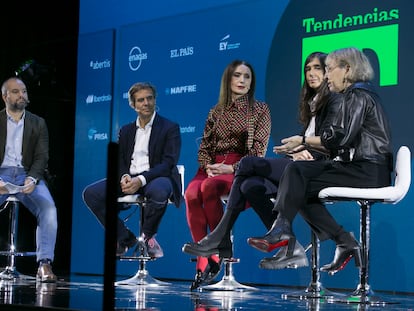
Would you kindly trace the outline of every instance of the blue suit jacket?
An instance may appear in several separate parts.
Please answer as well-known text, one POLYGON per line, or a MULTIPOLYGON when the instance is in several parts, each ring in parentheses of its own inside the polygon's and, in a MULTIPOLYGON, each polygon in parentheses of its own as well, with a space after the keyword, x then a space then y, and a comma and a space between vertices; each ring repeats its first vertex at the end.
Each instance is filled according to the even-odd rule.
MULTIPOLYGON (((181 147, 181 138, 179 125, 163 117, 156 113, 152 127, 149 143, 149 158, 150 170, 140 173, 146 178, 147 183, 158 177, 170 177, 173 187, 173 194, 171 199, 176 207, 179 207, 183 199, 181 192, 183 185, 181 185, 181 179, 176 166, 179 159, 181 147)), ((118 138, 120 155, 119 158, 119 176, 130 173, 129 171, 132 155, 134 150, 136 130, 136 122, 134 121, 121 127, 118 138)))

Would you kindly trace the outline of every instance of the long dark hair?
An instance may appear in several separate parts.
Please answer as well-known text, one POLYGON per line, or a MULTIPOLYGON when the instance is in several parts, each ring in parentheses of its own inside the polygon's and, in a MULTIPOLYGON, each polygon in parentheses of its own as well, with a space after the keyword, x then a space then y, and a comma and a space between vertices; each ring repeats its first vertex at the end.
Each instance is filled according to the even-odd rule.
POLYGON ((328 54, 321 52, 313 52, 306 58, 303 69, 305 80, 303 83, 300 95, 299 112, 299 119, 300 123, 306 126, 309 122, 313 115, 317 114, 317 113, 324 105, 326 103, 327 95, 329 95, 329 89, 325 78, 320 86, 317 91, 309 86, 306 80, 306 67, 313 59, 317 58, 319 61, 324 74, 325 74, 325 61, 328 54), (315 104, 315 108, 314 112, 312 112, 309 105, 309 101, 313 99, 316 94, 319 94, 315 104))
POLYGON ((250 106, 252 106, 255 100, 255 90, 256 78, 254 70, 251 64, 245 61, 241 60, 234 60, 226 67, 222 75, 221 81, 220 92, 217 107, 223 108, 227 105, 231 103, 232 99, 231 82, 232 77, 237 67, 241 65, 245 65, 250 69, 251 73, 251 83, 250 88, 247 94, 248 96, 250 106))

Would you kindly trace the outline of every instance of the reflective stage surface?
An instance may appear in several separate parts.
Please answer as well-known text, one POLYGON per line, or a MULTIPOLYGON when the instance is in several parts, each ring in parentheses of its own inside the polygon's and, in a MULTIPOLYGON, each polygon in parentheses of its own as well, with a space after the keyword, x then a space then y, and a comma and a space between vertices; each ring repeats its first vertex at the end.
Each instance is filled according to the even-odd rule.
POLYGON ((190 292, 189 287, 190 282, 162 280, 169 283, 161 286, 123 285, 118 285, 108 292, 104 285, 104 278, 97 276, 74 275, 66 278, 60 278, 57 284, 38 284, 33 280, 11 281, 0 281, 0 310, 37 310, 41 309, 56 310, 66 309, 71 310, 109 310, 104 307, 104 295, 114 293, 115 297, 113 301, 115 310, 186 310, 201 311, 242 310, 391 310, 414 310, 414 295, 392 295, 388 293, 375 293, 383 299, 393 303, 379 306, 355 303, 333 302, 329 299, 318 298, 310 299, 288 298, 295 295, 289 295, 303 289, 266 286, 255 286, 255 290, 232 291, 207 290, 190 292))

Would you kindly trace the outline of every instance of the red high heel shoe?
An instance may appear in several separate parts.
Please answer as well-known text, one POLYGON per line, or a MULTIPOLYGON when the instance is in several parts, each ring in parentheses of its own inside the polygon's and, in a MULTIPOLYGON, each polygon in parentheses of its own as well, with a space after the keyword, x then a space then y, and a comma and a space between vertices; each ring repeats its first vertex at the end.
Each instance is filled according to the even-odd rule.
POLYGON ((247 243, 251 246, 261 251, 266 252, 270 252, 277 248, 290 244, 294 247, 296 239, 293 233, 292 233, 290 221, 280 216, 276 219, 271 228, 264 237, 253 237, 247 239, 247 243))

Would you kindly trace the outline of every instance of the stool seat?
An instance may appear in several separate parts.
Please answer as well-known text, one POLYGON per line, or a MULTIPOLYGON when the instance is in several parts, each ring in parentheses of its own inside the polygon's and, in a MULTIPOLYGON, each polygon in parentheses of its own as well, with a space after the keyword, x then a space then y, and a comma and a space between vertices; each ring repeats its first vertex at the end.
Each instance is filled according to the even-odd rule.
POLYGON ((10 195, 6 200, 6 202, 20 202, 18 198, 14 195, 10 195))
POLYGON ((138 194, 135 194, 131 195, 127 195, 119 197, 117 200, 118 203, 137 204, 143 200, 143 197, 138 194))
POLYGON ((4 207, 0 211, 0 213, 7 209, 10 205, 9 212, 9 249, 4 251, 0 251, 0 256, 8 256, 8 263, 6 267, 0 272, 0 280, 14 280, 18 279, 25 280, 34 280, 37 278, 22 274, 16 270, 15 263, 15 257, 32 256, 36 256, 36 252, 25 252, 17 251, 16 243, 17 241, 18 215, 18 213, 20 202, 16 196, 11 195, 6 199, 4 207))
POLYGON ((367 304, 374 305, 382 305, 393 302, 386 301, 375 295, 371 289, 368 281, 369 271, 370 233, 370 226, 371 222, 370 215, 372 204, 379 203, 396 204, 402 200, 408 192, 411 181, 411 152, 407 146, 401 146, 397 153, 395 165, 395 178, 393 186, 374 188, 333 187, 328 187, 319 191, 319 197, 323 202, 332 203, 339 201, 356 201, 360 207, 360 242, 362 250, 362 263, 359 269, 359 283, 355 291, 344 299, 339 300, 338 302, 367 304))

